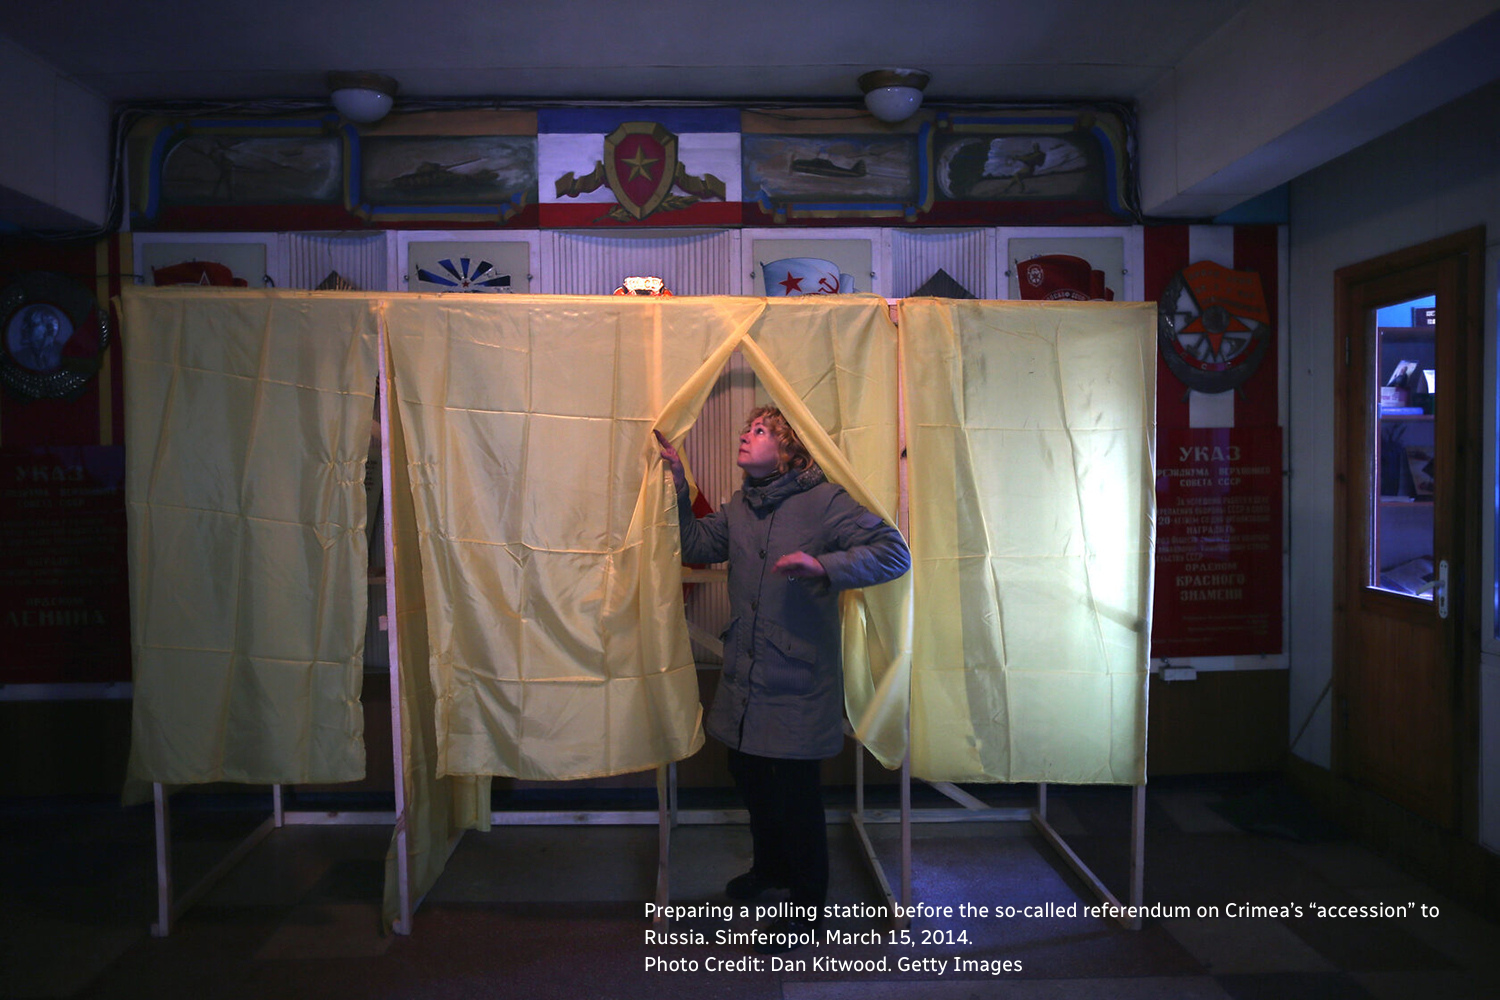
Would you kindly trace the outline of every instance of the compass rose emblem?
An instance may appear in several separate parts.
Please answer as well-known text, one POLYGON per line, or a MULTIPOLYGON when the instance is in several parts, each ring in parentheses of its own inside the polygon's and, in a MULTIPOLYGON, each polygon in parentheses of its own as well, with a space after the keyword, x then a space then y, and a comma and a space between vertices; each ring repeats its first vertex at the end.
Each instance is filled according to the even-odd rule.
POLYGON ((419 267, 416 273, 423 290, 470 292, 498 292, 510 290, 511 275, 498 273, 489 261, 480 260, 471 267, 471 258, 461 257, 456 264, 452 259, 442 259, 437 263, 447 274, 442 274, 419 267))

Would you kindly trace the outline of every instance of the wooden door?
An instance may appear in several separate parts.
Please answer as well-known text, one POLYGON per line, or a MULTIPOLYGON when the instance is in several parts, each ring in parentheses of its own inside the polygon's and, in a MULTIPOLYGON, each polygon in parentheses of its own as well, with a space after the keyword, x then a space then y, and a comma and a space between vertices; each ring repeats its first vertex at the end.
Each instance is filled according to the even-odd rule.
POLYGON ((1334 708, 1334 767, 1346 777, 1447 828, 1458 825, 1461 783, 1470 771, 1467 737, 1477 650, 1479 545, 1480 405, 1483 230, 1473 230, 1338 271, 1336 275, 1336 349, 1344 361, 1336 381, 1337 492, 1334 708))

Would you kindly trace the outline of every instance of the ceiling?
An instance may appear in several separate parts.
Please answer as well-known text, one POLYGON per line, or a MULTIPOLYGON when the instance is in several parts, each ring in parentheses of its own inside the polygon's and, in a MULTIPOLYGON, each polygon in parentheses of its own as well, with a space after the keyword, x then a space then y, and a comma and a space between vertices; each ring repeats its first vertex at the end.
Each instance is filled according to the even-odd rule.
MULTIPOLYGON (((78 177, 58 168, 90 163, 82 154, 107 135, 106 102, 326 102, 328 71, 382 72, 399 82, 398 111, 454 101, 499 106, 605 102, 858 105, 858 75, 875 68, 912 67, 931 73, 926 105, 1099 99, 1131 103, 1137 111, 1141 209, 1150 217, 1213 218, 1500 75, 1500 0, 1422 0, 1103 0, 831 0, 727 5, 706 0, 490 0, 343 0, 95 0, 85 6, 0 0, 0 40, 36 56, 32 78, 0 61, 0 78, 36 80, 37 87, 12 87, 0 107, 24 139, 12 168, 0 161, 0 219, 40 229, 98 225, 106 176, 78 177), (47 73, 77 81, 46 102, 47 73)), ((269 106, 247 103, 232 110, 261 114, 269 106)))
POLYGON ((323 98, 329 70, 373 70, 398 79, 402 97, 419 99, 574 100, 854 101, 860 72, 877 67, 915 67, 931 72, 928 100, 1134 99, 1249 3, 1245 0, 824 0, 820 4, 774 0, 729 5, 701 0, 560 0, 522 3, 457 1, 330 3, 325 0, 257 0, 233 5, 199 0, 96 0, 84 6, 4 0, 0 32, 107 100, 323 98))

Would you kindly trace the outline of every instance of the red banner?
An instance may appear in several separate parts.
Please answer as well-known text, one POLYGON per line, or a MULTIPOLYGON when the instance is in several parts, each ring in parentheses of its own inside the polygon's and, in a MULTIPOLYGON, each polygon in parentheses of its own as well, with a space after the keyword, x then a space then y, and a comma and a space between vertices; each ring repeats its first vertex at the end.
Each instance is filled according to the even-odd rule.
POLYGON ((10 449, 0 452, 0 651, 0 683, 45 684, 131 680, 124 491, 124 448, 119 446, 62 446, 10 449))
POLYGON ((1280 428, 1272 427, 1199 429, 1161 427, 1158 431, 1157 480, 1157 556, 1152 637, 1152 657, 1276 654, 1282 651, 1282 492, 1280 428))

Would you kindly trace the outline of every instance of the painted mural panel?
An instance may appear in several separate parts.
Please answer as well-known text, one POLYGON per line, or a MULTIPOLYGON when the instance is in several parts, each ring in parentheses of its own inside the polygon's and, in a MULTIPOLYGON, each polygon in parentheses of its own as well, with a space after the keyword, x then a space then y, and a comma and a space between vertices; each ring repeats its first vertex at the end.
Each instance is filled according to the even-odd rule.
POLYGON ((930 186, 923 170, 923 149, 931 123, 924 117, 893 126, 880 123, 861 109, 750 110, 742 114, 742 167, 745 196, 744 223, 748 225, 773 224, 868 224, 879 219, 902 224, 916 222, 930 198, 930 186))
POLYGON ((764 207, 780 202, 818 201, 827 202, 913 202, 917 200, 917 146, 914 136, 811 135, 746 135, 742 139, 744 190, 764 207))
POLYGON ((498 205, 510 202, 523 204, 536 198, 535 136, 394 137, 371 136, 361 143, 361 201, 381 205, 498 205))
POLYGON ((1137 218, 1129 112, 1109 106, 1069 105, 995 110, 925 111, 894 127, 879 122, 861 108, 754 109, 642 106, 550 108, 539 111, 454 109, 392 115, 375 126, 355 127, 334 116, 303 119, 146 120, 130 136, 133 224, 139 228, 295 230, 445 224, 554 228, 803 225, 1112 225, 1137 218))
POLYGON ((739 111, 726 108, 662 108, 547 109, 538 114, 538 165, 542 227, 739 225, 741 210, 739 111))
POLYGON ((1096 167, 1098 156, 1092 145, 1069 137, 1026 135, 992 137, 950 133, 937 143, 935 178, 942 196, 951 200, 998 201, 1015 198, 1099 198, 1103 192, 1102 178, 1096 167))
POLYGON ((160 193, 164 204, 197 205, 332 203, 342 196, 340 140, 332 136, 249 137, 211 134, 190 136, 171 145, 164 158, 160 193))
POLYGON ((744 113, 743 155, 747 223, 838 224, 840 219, 881 220, 900 225, 1117 224, 1136 215, 1130 155, 1130 124, 1123 109, 1072 105, 958 112, 925 111, 897 126, 885 126, 861 111, 829 109, 744 113))
POLYGON ((347 142, 334 115, 317 118, 260 119, 246 118, 198 119, 145 118, 135 124, 128 139, 131 227, 140 230, 257 230, 332 228, 350 224, 344 207, 347 142))
POLYGON ((979 112, 940 112, 935 116, 933 139, 925 148, 935 194, 927 221, 996 222, 1014 224, 1109 224, 1134 218, 1138 214, 1131 150, 1130 124, 1124 110, 1101 107, 1070 106, 979 112))

